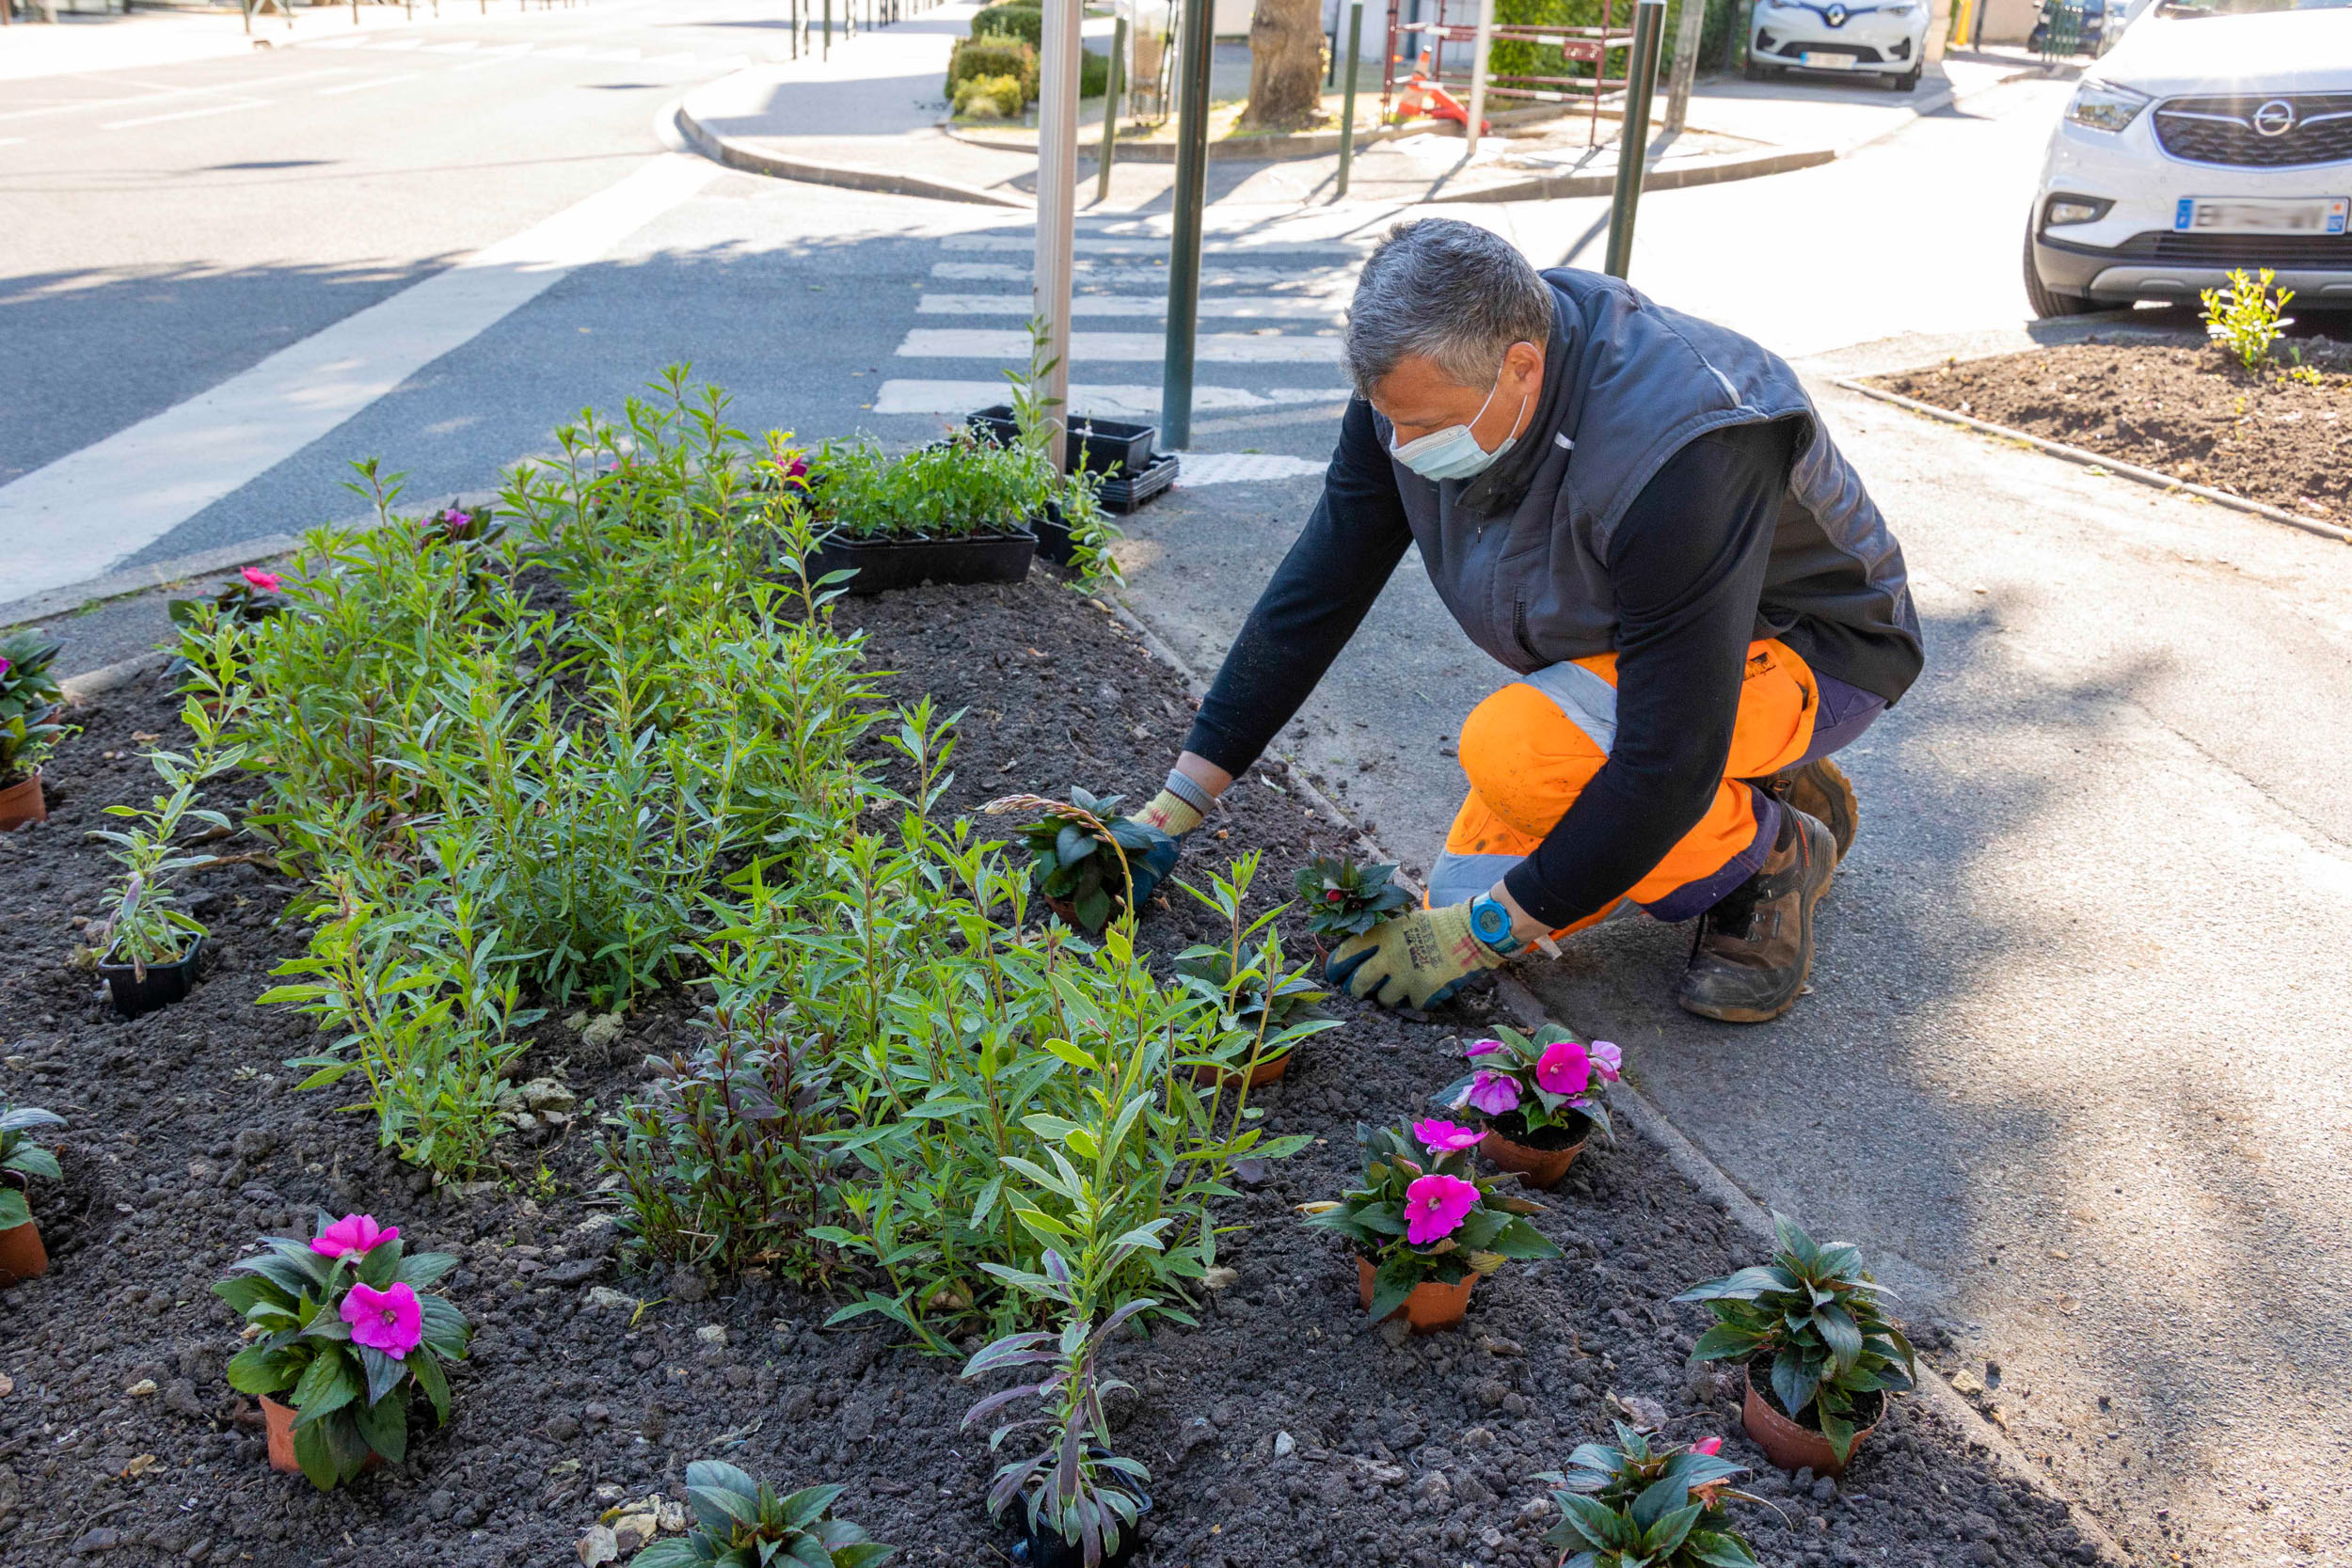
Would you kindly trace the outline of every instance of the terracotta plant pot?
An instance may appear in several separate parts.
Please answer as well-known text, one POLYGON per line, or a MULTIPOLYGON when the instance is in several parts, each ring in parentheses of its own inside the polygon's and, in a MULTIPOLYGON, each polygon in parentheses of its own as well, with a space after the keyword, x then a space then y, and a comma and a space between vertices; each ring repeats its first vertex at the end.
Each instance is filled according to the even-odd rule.
POLYGON ((143 977, 133 964, 114 960, 111 950, 99 965, 98 974, 107 984, 114 1005, 126 1018, 136 1018, 184 998, 193 985, 202 946, 202 937, 193 939, 183 957, 167 964, 145 964, 143 977))
POLYGON ((0 832, 47 820, 40 768, 36 768, 28 776, 15 784, 0 789, 0 832))
MULTIPOLYGON (((1433 1334, 1457 1327, 1464 1320, 1470 1300, 1479 1276, 1472 1273, 1452 1286, 1428 1280, 1413 1288, 1404 1306, 1390 1317, 1404 1316, 1415 1336, 1433 1334)), ((1375 1271, 1367 1259, 1357 1257, 1360 1304, 1368 1310, 1374 1296, 1375 1271)))
MULTIPOLYGON (((258 1398, 263 1415, 268 1449, 268 1460, 273 1470, 289 1474, 301 1474, 299 1463, 295 1458, 293 1431, 295 1415, 294 1408, 263 1394, 258 1398)), ((381 1455, 371 1453, 362 1467, 363 1473, 380 1467, 383 1462, 381 1455)))
POLYGON ((1478 1148, 1487 1161, 1502 1170, 1518 1173, 1526 1187, 1548 1191, 1561 1181, 1589 1137, 1590 1119, 1580 1116, 1575 1124, 1526 1132, 1523 1120, 1515 1113, 1507 1113, 1492 1121, 1478 1148))
POLYGON ((1256 1088, 1281 1079, 1286 1072, 1293 1052, 1285 1051, 1279 1054, 1261 1059, 1255 1068, 1248 1072, 1204 1064, 1194 1068, 1194 1082, 1198 1085, 1220 1084, 1229 1087, 1240 1087, 1246 1075, 1248 1087, 1256 1088))
POLYGON ((1818 1476, 1836 1477, 1842 1473, 1878 1422, 1857 1430, 1846 1462, 1839 1461, 1826 1437, 1819 1430, 1804 1425, 1782 1413, 1759 1389, 1752 1366, 1747 1371, 1742 1420, 1747 1434, 1766 1450, 1772 1463, 1788 1471, 1809 1467, 1818 1476))
POLYGON ((0 1289, 45 1275, 48 1265, 48 1258, 36 1222, 29 1222, 0 1231, 0 1289))

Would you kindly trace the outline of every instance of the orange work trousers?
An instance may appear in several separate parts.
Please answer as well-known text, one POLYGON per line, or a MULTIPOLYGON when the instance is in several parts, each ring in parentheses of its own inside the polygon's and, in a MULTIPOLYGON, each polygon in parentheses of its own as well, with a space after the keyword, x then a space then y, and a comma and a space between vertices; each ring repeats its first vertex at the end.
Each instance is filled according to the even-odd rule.
MULTIPOLYGON (((1429 879, 1429 903, 1438 908, 1480 895, 1544 840, 1608 759, 1616 731, 1616 656, 1612 653, 1557 664, 1532 673, 1485 699, 1464 721, 1458 755, 1470 786, 1429 879)), ((1774 639, 1751 643, 1725 772, 1703 818, 1640 880, 1601 910, 1555 934, 1561 936, 1600 922, 1628 899, 1667 919, 1689 918, 1729 889, 1710 885, 1761 859, 1756 793, 1745 781, 1764 777, 1801 760, 1812 742, 1820 698, 1815 673, 1799 655, 1774 639)))

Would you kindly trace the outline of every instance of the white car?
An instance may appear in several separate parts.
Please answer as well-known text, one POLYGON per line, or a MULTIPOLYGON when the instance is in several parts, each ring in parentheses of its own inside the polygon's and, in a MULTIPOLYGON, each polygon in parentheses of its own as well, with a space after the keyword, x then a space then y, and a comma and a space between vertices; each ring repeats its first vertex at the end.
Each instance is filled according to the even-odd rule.
POLYGON ((1754 0, 1746 74, 1750 80, 1763 80, 1790 69, 1880 74, 1894 90, 1908 91, 1919 85, 1930 13, 1925 0, 1865 0, 1851 5, 1840 0, 1754 0))
POLYGON ((2274 269, 2277 286, 2295 290, 2298 309, 2352 303, 2352 0, 2160 0, 2132 21, 2109 54, 2088 68, 2053 135, 2026 234, 2024 278, 2035 313, 2048 317, 2128 306, 2142 300, 2194 302, 2201 290, 2223 285, 2231 269, 2274 269))

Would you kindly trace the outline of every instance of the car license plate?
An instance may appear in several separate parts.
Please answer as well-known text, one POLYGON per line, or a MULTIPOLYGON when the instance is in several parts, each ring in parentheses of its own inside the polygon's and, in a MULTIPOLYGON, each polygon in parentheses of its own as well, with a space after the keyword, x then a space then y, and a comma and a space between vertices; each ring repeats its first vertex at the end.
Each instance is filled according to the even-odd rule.
POLYGON ((1804 68, 1820 70, 1851 70, 1859 63, 1853 56, 1842 54, 1805 52, 1801 55, 1801 63, 1804 68))
POLYGON ((2177 200, 2174 226, 2177 232, 2346 235, 2348 214, 2352 214, 2352 198, 2321 198, 2288 199, 2240 198, 2184 198, 2177 200))

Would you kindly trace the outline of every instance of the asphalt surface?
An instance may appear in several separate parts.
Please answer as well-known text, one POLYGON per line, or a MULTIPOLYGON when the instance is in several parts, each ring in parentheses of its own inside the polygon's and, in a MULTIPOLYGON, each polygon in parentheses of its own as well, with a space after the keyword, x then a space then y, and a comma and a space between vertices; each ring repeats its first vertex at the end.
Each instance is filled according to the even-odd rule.
MULTIPOLYGON (((2352 621, 2344 548, 1957 433, 1831 389, 1826 374, 2030 344, 2014 260, 2036 157, 2066 83, 1995 87, 1828 167, 1645 200, 1634 281, 1807 360, 1830 420, 1904 538, 1932 643, 1929 679, 1848 755, 1865 801, 1862 838, 1826 907, 1813 995, 1783 1023, 1747 1031, 1698 1024, 1666 1004, 1688 932, 1635 924, 1603 929, 1528 976, 1564 1018, 1625 1043, 1644 1087, 1752 1193, 1871 1248, 1919 1312, 1951 1323, 1988 1405, 2028 1455, 2152 1564, 2352 1561, 2352 1511, 2340 1495, 2352 1408, 2342 1376, 2352 1209, 2339 1173, 2352 1129, 2336 981, 2352 905, 2352 813, 2341 788, 2352 621)), ((995 384, 1026 293, 1020 214, 762 181, 675 161, 653 125, 678 92, 782 41, 751 8, 654 0, 442 26, 422 41, 474 50, 315 49, 0 86, 11 242, 0 258, 0 367, 17 392, 0 434, 0 514, 19 479, 94 449, 217 472, 108 563, 155 562, 351 514, 345 461, 378 452, 423 497, 483 487, 584 404, 612 409, 671 362, 729 388, 739 425, 921 441, 995 384), (290 436, 240 460, 165 442, 192 404, 324 341, 398 373, 309 430, 297 399, 277 404, 290 436), (469 266, 516 301, 459 339, 421 279, 453 290, 469 266), (526 234, 537 261, 481 261, 526 234)), ((1184 489, 1134 520, 1131 602, 1190 660, 1211 669, 1309 505, 1333 431, 1330 307, 1391 207, 1327 204, 1328 163, 1212 166, 1210 285, 1223 356, 1203 360, 1196 450, 1264 458, 1254 479, 1184 489)), ((1451 739, 1463 713, 1501 680, 1406 570, 1285 742, 1409 862, 1426 862, 1463 787, 1451 739)), ((1081 293, 1097 301, 1073 368, 1079 404, 1151 406, 1168 169, 1123 166, 1083 229, 1081 293)), ((1605 201, 1445 210, 1498 228, 1542 262, 1598 263, 1605 201)))

